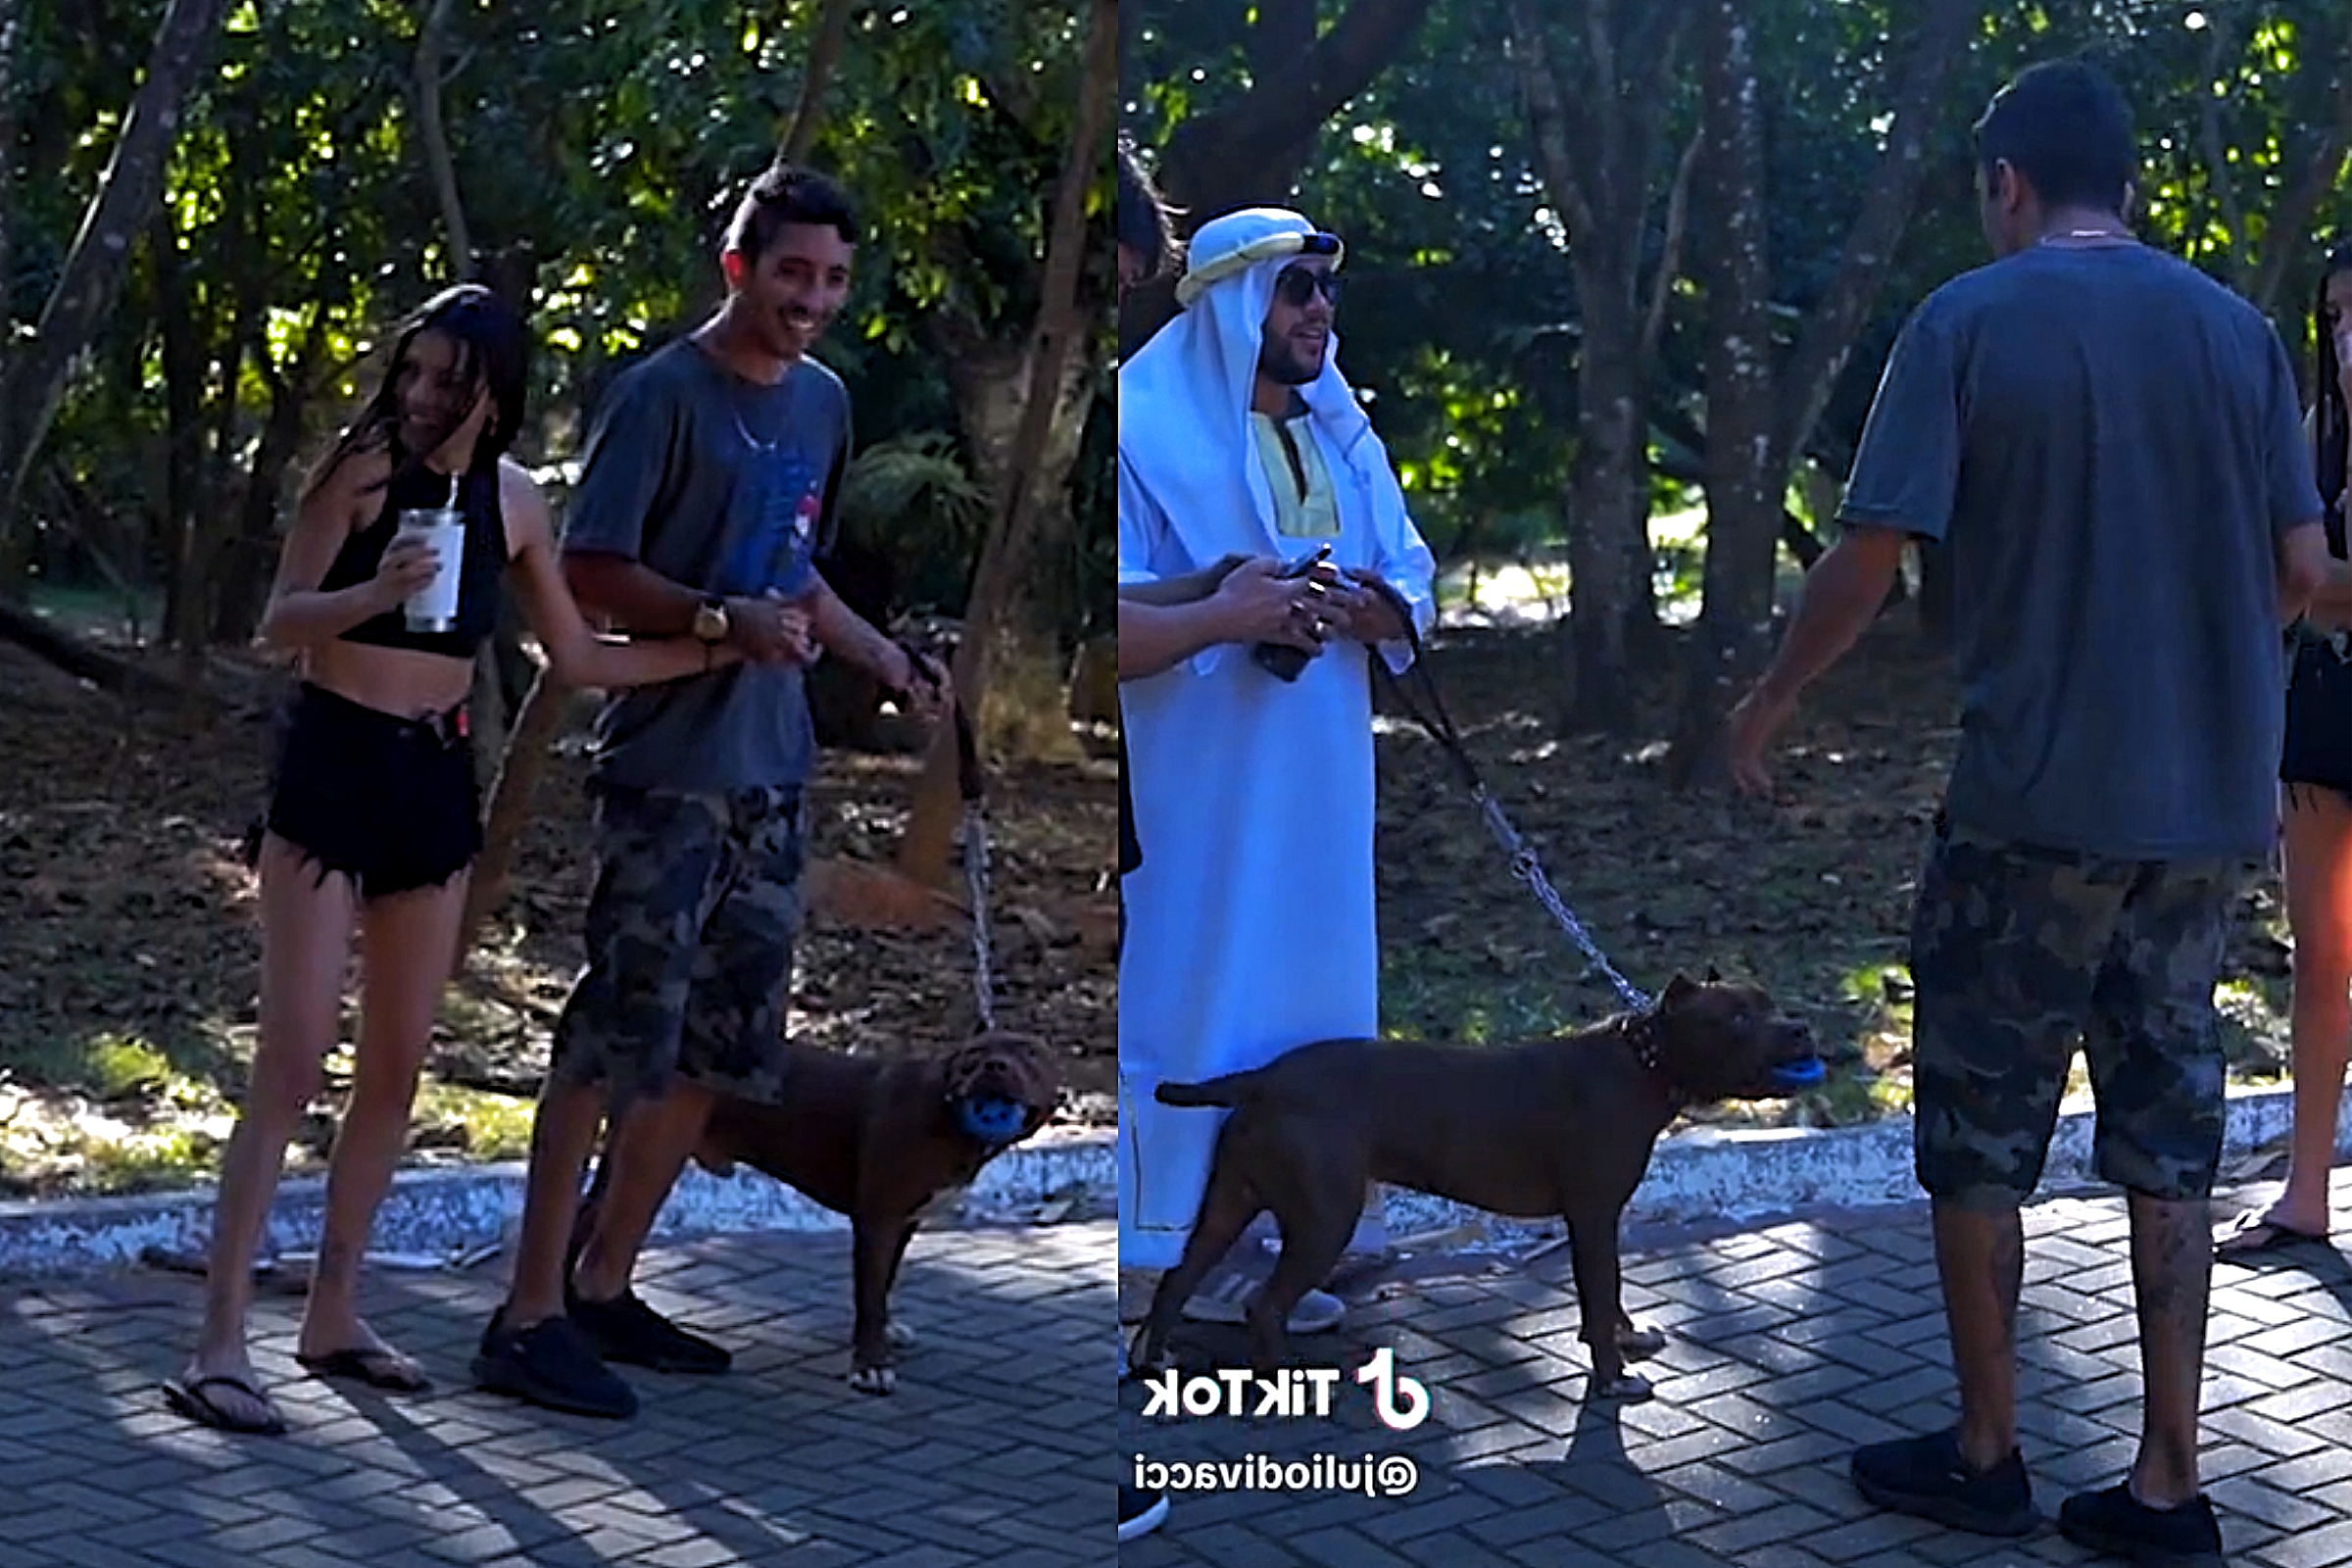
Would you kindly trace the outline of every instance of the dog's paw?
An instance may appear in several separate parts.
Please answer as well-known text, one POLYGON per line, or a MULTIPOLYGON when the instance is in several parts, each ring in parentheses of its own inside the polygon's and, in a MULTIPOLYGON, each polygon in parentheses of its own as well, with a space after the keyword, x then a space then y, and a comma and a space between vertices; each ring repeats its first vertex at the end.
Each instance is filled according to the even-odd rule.
POLYGON ((1648 1380, 1636 1373, 1622 1372, 1613 1379, 1603 1382, 1595 1375, 1592 1381, 1591 1397, 1612 1403, 1637 1403, 1651 1399, 1654 1391, 1648 1380))
POLYGON ((1664 1331, 1653 1327, 1630 1327, 1620 1333, 1617 1344, 1620 1353, 1630 1359, 1640 1359, 1654 1356, 1662 1352, 1668 1344, 1668 1337, 1664 1331))
POLYGON ((855 1367, 847 1379, 854 1390, 863 1394, 888 1396, 896 1391, 896 1370, 888 1365, 855 1367))
POLYGON ((1164 1334, 1155 1335, 1150 1326, 1137 1329, 1129 1343, 1121 1382, 1140 1381, 1172 1368, 1175 1364, 1173 1348, 1164 1334))
POLYGON ((917 1334, 911 1327, 894 1319, 886 1325, 884 1333, 885 1344, 893 1349, 905 1349, 912 1348, 917 1342, 917 1334))

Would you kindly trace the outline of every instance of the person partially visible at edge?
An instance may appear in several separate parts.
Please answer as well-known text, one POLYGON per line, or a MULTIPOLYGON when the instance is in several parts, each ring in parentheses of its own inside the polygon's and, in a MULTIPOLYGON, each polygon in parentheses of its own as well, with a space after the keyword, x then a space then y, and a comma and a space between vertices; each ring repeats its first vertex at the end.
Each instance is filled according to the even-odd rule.
POLYGON ((165 1392, 175 1410, 213 1427, 264 1434, 284 1430, 283 1417, 256 1381, 246 1343, 254 1262, 291 1131, 321 1085, 321 1060, 338 1041, 345 975, 357 930, 364 991, 352 1095, 332 1148, 323 1232, 297 1344, 297 1360, 316 1373, 407 1393, 428 1386, 417 1364, 381 1342, 358 1311, 356 1269, 406 1137, 410 1108, 441 990, 452 970, 470 868, 480 846, 478 799, 465 709, 477 649, 496 622, 503 583, 512 586, 560 681, 607 687, 684 681, 738 657, 685 638, 612 645, 593 636, 560 571, 548 509, 538 486, 507 454, 524 419, 528 341, 520 318, 491 291, 469 283, 437 294, 399 328, 386 377, 311 476, 283 547, 260 640, 297 653, 303 676, 283 740, 258 858, 263 942, 259 1036, 241 1115, 224 1152, 214 1217, 203 1322, 193 1356, 165 1392), (402 511, 445 508, 463 515, 462 566, 453 623, 445 630, 410 630, 403 602, 436 577, 435 556, 421 537, 398 532, 402 511))
POLYGON ((2352 241, 2328 251, 2313 320, 2316 349, 2315 405, 2308 419, 2332 568, 2292 636, 2280 767, 2283 888, 2292 947, 2291 1053, 2293 1113, 2284 1188, 2266 1205, 2248 1211, 2216 1239, 2216 1256, 2241 1262, 2302 1242, 2325 1241, 2329 1229, 2329 1172, 2334 1162, 2338 1112, 2352 1042, 2352 581, 2347 580, 2346 494, 2352 448, 2348 433, 2346 382, 2352 380, 2352 241))
POLYGON ((1918 1174, 1928 1194, 1961 1407, 1956 1428, 1859 1448, 1851 1472, 1866 1499, 1967 1531, 2022 1536, 2038 1523, 2016 1429, 2016 1332, 2024 1254, 2020 1207, 2038 1182, 2077 1040, 2084 1044, 2097 1102, 2096 1168, 2127 1191, 2144 1388, 2141 1441, 2125 1481, 2068 1496, 2058 1518, 2066 1537, 2102 1554, 2218 1561, 2220 1531, 2198 1476, 2198 1404, 2211 1261, 2208 1207, 2224 1128, 2225 1067, 2212 999, 2233 903, 2273 840, 2283 673, 2279 634, 2327 575, 2326 537, 2288 355, 2259 312, 2184 264, 2135 243, 2126 221, 2137 164, 2130 110, 2111 78, 2071 59, 2034 67, 1997 94, 1977 126, 1981 218, 1996 261, 1937 288, 1905 324, 1883 377, 1840 513, 1843 537, 1813 568, 1777 660, 1729 719, 1734 773, 1752 791, 1769 788, 1763 754, 1807 683, 1832 665, 1875 618, 1910 538, 1945 541, 1956 582, 1956 654, 1963 695, 1960 750, 1926 856, 1912 930, 1918 1174))
POLYGON ((593 777, 598 871, 585 923, 586 962, 562 1011, 534 1129, 521 1233, 511 1291, 486 1328, 471 1370, 478 1386, 557 1409, 622 1419, 635 1412, 635 1394, 607 1361, 683 1372, 724 1372, 731 1352, 657 1313, 630 1286, 649 1230, 722 1094, 773 1102, 784 1093, 784 1016, 802 906, 807 782, 816 758, 803 672, 823 651, 858 666, 929 718, 948 698, 945 670, 917 661, 843 605, 821 574, 851 450, 850 406, 842 380, 809 354, 846 300, 858 229, 845 193, 817 173, 778 165, 742 197, 718 255, 728 295, 710 320, 623 373, 600 410, 564 542, 564 568, 584 604, 624 628, 691 637, 740 654, 740 665, 668 690, 614 697, 596 720, 593 777), (609 1102, 614 1109, 592 1225, 579 1226, 579 1180, 609 1102))
MULTIPOLYGON (((1251 599, 1284 630, 1272 637, 1236 617, 1214 642, 1187 638, 1153 649, 1138 612, 1122 602, 1119 659, 1136 827, 1150 858, 1124 881, 1130 926, 1120 967, 1119 1246, 1124 1269, 1167 1269, 1182 1255, 1205 1184, 1218 1116, 1157 1104, 1155 1086, 1251 1068, 1313 1040, 1378 1033, 1370 662, 1375 649, 1397 670, 1412 658, 1405 613, 1423 630, 1432 622, 1434 560, 1413 524, 1386 451, 1338 368, 1334 322, 1343 246, 1296 212, 1255 208, 1213 220, 1192 236, 1177 317, 1119 369, 1118 481, 1121 600, 1229 562, 1330 552, 1316 583, 1272 581, 1266 561, 1236 568, 1228 594, 1195 613, 1211 618, 1251 599), (1315 649, 1290 680, 1276 675, 1241 638, 1315 649)), ((1228 1267, 1187 1308, 1238 1322, 1250 1281, 1228 1267)), ((1298 1332, 1334 1327, 1341 1303, 1315 1291, 1292 1314, 1298 1332)))

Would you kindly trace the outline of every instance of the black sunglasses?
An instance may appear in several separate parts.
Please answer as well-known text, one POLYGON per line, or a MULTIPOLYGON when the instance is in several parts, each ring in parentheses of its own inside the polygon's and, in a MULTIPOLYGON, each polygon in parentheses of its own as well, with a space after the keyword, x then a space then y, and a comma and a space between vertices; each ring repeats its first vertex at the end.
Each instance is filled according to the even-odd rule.
POLYGON ((1341 277, 1335 272, 1315 270, 1296 266, 1281 270, 1276 279, 1276 296, 1284 305, 1294 308, 1304 308, 1318 290, 1335 309, 1339 302, 1343 285, 1341 277))

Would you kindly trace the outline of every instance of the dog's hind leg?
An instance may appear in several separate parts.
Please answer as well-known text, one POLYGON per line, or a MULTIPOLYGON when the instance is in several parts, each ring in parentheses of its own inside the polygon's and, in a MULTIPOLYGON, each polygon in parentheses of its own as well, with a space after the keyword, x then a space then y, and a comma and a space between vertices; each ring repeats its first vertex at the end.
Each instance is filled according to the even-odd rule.
MULTIPOLYGON (((1270 1276, 1252 1296, 1248 1308, 1254 1368, 1260 1376, 1272 1376, 1288 1360, 1288 1323, 1292 1310, 1312 1290, 1330 1276, 1344 1252, 1361 1202, 1328 1201, 1316 1194, 1310 1222, 1298 1223, 1299 1216, 1278 1213, 1284 1245, 1270 1276)), ((1360 1195, 1360 1181, 1352 1189, 1360 1195)))
POLYGON ((1162 1276, 1129 1358, 1132 1376, 1158 1370, 1166 1355, 1168 1339, 1182 1306, 1266 1205, 1247 1178, 1235 1173, 1232 1162, 1223 1157, 1224 1139, 1221 1135, 1206 1189, 1179 1263, 1162 1276))

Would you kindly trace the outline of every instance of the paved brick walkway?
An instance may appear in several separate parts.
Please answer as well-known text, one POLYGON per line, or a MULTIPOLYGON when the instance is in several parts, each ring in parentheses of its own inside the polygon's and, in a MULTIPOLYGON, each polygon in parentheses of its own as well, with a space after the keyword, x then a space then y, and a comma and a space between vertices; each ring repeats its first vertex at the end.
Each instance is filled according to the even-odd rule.
MULTIPOLYGON (((1181 1496, 1168 1528, 1116 1553, 1124 1568, 1205 1564, 1220 1568, 1565 1568, 1621 1561, 1655 1568, 2068 1564, 2081 1555, 2053 1535, 2004 1547, 1866 1510, 1842 1475, 1851 1444, 1943 1420, 1951 1396, 1923 1215, 1834 1216, 1740 1234, 1635 1236, 1629 1273, 1638 1315, 1675 1330, 1652 1402, 1613 1414, 1582 1404, 1585 1364, 1561 1250, 1509 1266, 1474 1257, 1413 1261, 1358 1282, 1351 1327, 1335 1341, 1300 1341, 1315 1364, 1352 1368, 1381 1344, 1435 1390, 1434 1418, 1408 1435, 1378 1427, 1365 1391, 1342 1382, 1334 1420, 1143 1422, 1135 1387, 1111 1409, 1108 1334, 1115 1237, 1108 1223, 928 1235, 911 1254, 903 1306, 923 1334, 897 1397, 867 1400, 846 1391, 846 1243, 833 1236, 716 1240, 655 1254, 648 1293, 739 1347, 739 1371, 721 1380, 642 1377, 646 1410, 627 1426, 544 1415, 466 1388, 463 1367, 497 1289, 492 1275, 379 1277, 379 1324, 445 1381, 424 1399, 388 1399, 302 1379, 289 1361, 295 1300, 265 1297, 263 1362, 297 1429, 287 1440, 235 1440, 192 1428, 159 1408, 155 1384, 177 1365, 194 1318, 194 1283, 135 1275, 0 1293, 0 1568, 403 1568, 780 1563, 799 1568, 1039 1568, 1110 1563, 1109 1487, 1140 1449, 1157 1460, 1366 1453, 1415 1459, 1420 1485, 1405 1498, 1231 1493, 1181 1496)), ((2328 1568, 2352 1556, 2352 1265, 2310 1250, 2291 1267, 2218 1273, 2204 1459, 2236 1561, 2266 1568, 2328 1568)), ((2112 1479, 2130 1455, 2138 1383, 2119 1201, 2057 1201, 2032 1210, 2025 1393, 2029 1454, 2046 1510, 2071 1487, 2112 1479)), ((1239 1361, 1238 1333, 1189 1329, 1184 1343, 1204 1360, 1239 1361)))
POLYGON ((179 1367, 196 1317, 197 1283, 134 1274, 29 1292, 0 1283, 0 1568, 450 1568, 626 1564, 651 1568, 785 1563, 797 1568, 1061 1568, 1109 1560, 1114 1459, 1109 1447, 1115 1228, 1104 1222, 1022 1231, 975 1229, 916 1241, 898 1294, 902 1314, 921 1335, 892 1398, 859 1396, 844 1384, 850 1315, 846 1236, 790 1236, 709 1241, 649 1256, 646 1295, 737 1348, 737 1371, 719 1380, 636 1375, 644 1408, 628 1425, 550 1415, 470 1390, 465 1368, 504 1274, 377 1276, 374 1323, 443 1384, 420 1399, 388 1398, 302 1378, 290 1361, 298 1298, 263 1298, 260 1365, 295 1431, 284 1439, 232 1438, 195 1428, 162 1408, 157 1384, 179 1367))
MULTIPOLYGON (((1351 1322, 1334 1339, 1295 1341, 1307 1362, 1352 1370, 1382 1345, 1434 1390, 1433 1418, 1405 1435, 1379 1426, 1367 1392, 1343 1375, 1332 1420, 1143 1420, 1140 1389, 1121 1391, 1122 1460, 1230 1460, 1250 1454, 1411 1457, 1420 1482, 1407 1498, 1239 1492, 1178 1495, 1168 1527, 1120 1550, 1121 1568, 1204 1564, 1220 1568, 1505 1568, 1639 1563, 1643 1568, 1882 1568, 2091 1561, 2053 1532, 1998 1544, 1870 1509, 1853 1494, 1844 1469, 1852 1445, 1940 1425, 1955 1411, 1925 1210, 1835 1217, 1718 1237, 1633 1237, 1627 1300, 1637 1319, 1673 1330, 1669 1350, 1647 1365, 1658 1397, 1614 1414, 1583 1404, 1585 1373, 1565 1249, 1501 1270, 1466 1258, 1351 1291, 1351 1322)), ((2202 1464, 2234 1561, 2276 1568, 2324 1568, 2352 1558, 2352 1266, 2334 1252, 2305 1248, 2292 1266, 2218 1268, 2210 1337, 2202 1464)), ((2024 1446, 2045 1514, 2072 1489, 2119 1479, 2135 1444, 2139 1380, 2121 1200, 2050 1201, 2030 1211, 2023 1390, 2024 1446)), ((1188 1357, 1212 1366, 1247 1364, 1240 1331, 1194 1328, 1179 1342, 1188 1357)), ((2352 1236, 2352 1207, 2337 1210, 2336 1232, 2352 1236)))

